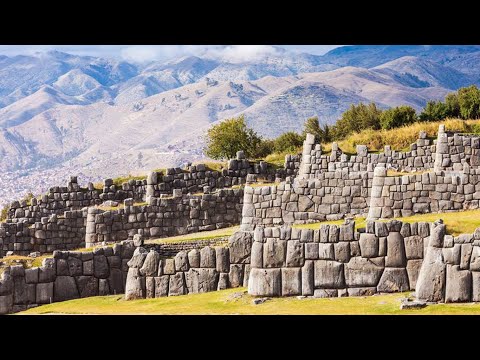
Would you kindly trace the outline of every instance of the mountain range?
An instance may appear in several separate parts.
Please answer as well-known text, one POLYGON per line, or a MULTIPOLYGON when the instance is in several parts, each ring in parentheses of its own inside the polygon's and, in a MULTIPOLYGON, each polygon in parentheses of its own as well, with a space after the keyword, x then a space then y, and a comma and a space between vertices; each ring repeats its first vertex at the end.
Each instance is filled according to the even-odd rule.
MULTIPOLYGON (((31 178, 30 184, 46 170, 64 174, 66 169, 80 172, 90 178, 113 176, 180 164, 185 161, 202 159, 203 138, 206 130, 213 124, 233 116, 244 114, 248 123, 262 136, 270 138, 289 130, 300 131, 306 118, 317 115, 322 122, 332 124, 353 103, 374 101, 382 108, 405 104, 420 110, 429 99, 442 99, 446 94, 463 86, 480 83, 480 46, 386 46, 341 46, 321 56, 303 53, 293 53, 281 48, 256 60, 231 62, 222 59, 192 56, 178 58, 164 62, 153 62, 141 65, 117 60, 67 54, 55 51, 26 56, 0 56, 0 171, 9 179, 21 176, 31 178)), ((0 178, 0 202, 10 200, 10 196, 1 189, 5 187, 0 178)), ((20 193, 26 189, 14 188, 20 193)))

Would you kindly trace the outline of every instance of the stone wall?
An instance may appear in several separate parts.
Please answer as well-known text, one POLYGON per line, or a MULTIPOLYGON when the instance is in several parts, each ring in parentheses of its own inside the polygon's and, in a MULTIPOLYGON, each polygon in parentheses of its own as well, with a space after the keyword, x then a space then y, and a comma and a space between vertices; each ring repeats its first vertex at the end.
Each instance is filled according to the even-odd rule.
POLYGON ((411 174, 400 176, 387 176, 386 168, 378 166, 375 169, 371 194, 369 213, 368 217, 372 219, 408 216, 420 213, 432 213, 478 209, 480 205, 480 169, 470 167, 465 163, 461 172, 431 171, 420 174, 411 174))
POLYGON ((37 267, 26 269, 21 265, 7 267, 0 278, 0 314, 22 311, 28 308, 49 303, 79 298, 102 295, 119 294, 124 293, 125 283, 128 270, 128 263, 135 249, 132 240, 121 244, 116 244, 112 247, 97 248, 89 252, 55 251, 52 258, 44 259, 41 267, 37 267))
POLYGON ((353 221, 342 225, 322 225, 319 230, 301 229, 286 227, 259 227, 255 228, 250 263, 251 269, 248 286, 248 294, 260 296, 291 296, 300 295, 320 297, 366 296, 381 292, 395 292, 415 289, 417 279, 430 233, 430 223, 415 223, 409 224, 394 220, 389 222, 369 221, 365 229, 355 232, 353 221))
POLYGON ((149 205, 141 206, 134 206, 126 200, 124 209, 106 211, 96 208, 88 208, 86 235, 85 239, 87 247, 103 241, 112 242, 119 241, 131 238, 136 234, 140 234, 147 238, 155 238, 186 234, 201 231, 212 230, 239 224, 241 220, 243 193, 243 189, 223 189, 211 194, 205 194, 198 196, 184 196, 169 198, 149 198, 149 205))
POLYGON ((315 221, 340 219, 346 214, 363 214, 367 212, 373 176, 373 171, 351 171, 348 167, 342 170, 320 172, 317 179, 294 179, 293 183, 283 182, 275 186, 253 187, 245 187, 244 205, 242 215, 242 225, 244 230, 253 230, 256 225, 270 226, 275 225, 311 222, 315 221))
POLYGON ((473 234, 462 234, 456 237, 445 235, 445 225, 440 222, 435 222, 427 249, 424 261, 419 274, 416 289, 416 296, 418 300, 430 302, 444 302, 448 303, 459 302, 480 302, 480 228, 477 228, 473 234))
POLYGON ((173 296, 213 291, 242 286, 247 286, 250 269, 250 257, 252 241, 252 235, 247 232, 238 232, 231 236, 227 247, 214 247, 207 246, 199 250, 181 251, 172 259, 162 259, 159 253, 154 249, 146 250, 142 247, 137 248, 132 258, 128 263, 129 269, 125 289, 125 296, 127 300, 143 298, 153 298, 167 296, 173 296))
POLYGON ((476 135, 454 133, 445 131, 445 126, 440 124, 439 128, 435 155, 434 170, 446 170, 461 171, 465 164, 474 167, 478 167, 480 164, 480 137, 476 135))
POLYGON ((82 210, 65 211, 63 216, 52 215, 49 217, 43 217, 41 220, 31 224, 27 222, 9 223, 0 223, 0 258, 4 256, 7 252, 12 251, 18 255, 27 255, 32 252, 51 253, 56 250, 70 250, 80 248, 85 245, 85 232, 87 216, 87 207, 82 210))

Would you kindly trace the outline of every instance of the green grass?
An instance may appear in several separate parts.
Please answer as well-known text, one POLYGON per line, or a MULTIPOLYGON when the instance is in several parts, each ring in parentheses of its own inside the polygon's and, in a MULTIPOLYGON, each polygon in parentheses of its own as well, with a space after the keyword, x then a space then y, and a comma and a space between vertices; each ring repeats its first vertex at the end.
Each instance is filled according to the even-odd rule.
MULTIPOLYGON (((473 233, 476 228, 480 227, 480 209, 475 210, 469 210, 458 212, 423 214, 400 218, 396 218, 397 220, 408 223, 421 222, 433 222, 439 219, 442 219, 446 225, 446 230, 447 234, 456 236, 460 234, 466 234, 473 233)), ((343 218, 342 220, 318 222, 307 224, 296 224, 292 226, 296 228, 319 229, 321 224, 331 224, 340 225, 344 223, 343 218)), ((366 218, 355 218, 355 225, 356 229, 366 227, 366 218)), ((394 219, 380 220, 383 221, 389 221, 394 219)))
POLYGON ((205 240, 209 240, 222 237, 226 237, 230 236, 235 232, 239 230, 240 226, 233 226, 233 227, 218 229, 210 231, 206 231, 177 236, 165 238, 146 240, 145 243, 175 243, 184 242, 205 240))
POLYGON ((327 298, 321 299, 307 298, 299 300, 295 297, 275 298, 258 305, 252 303, 253 297, 245 293, 245 287, 220 291, 171 297, 125 301, 121 295, 93 297, 56 303, 30 309, 18 314, 199 314, 236 314, 275 315, 302 314, 320 314, 333 315, 337 314, 360 315, 379 315, 426 314, 480 314, 480 303, 432 305, 422 309, 400 310, 400 299, 406 297, 410 293, 402 293, 364 297, 327 298))
POLYGON ((113 179, 113 183, 118 186, 121 186, 122 184, 131 180, 136 180, 134 181, 140 180, 144 180, 146 179, 146 175, 139 175, 137 176, 129 174, 130 175, 125 176, 121 176, 113 179))

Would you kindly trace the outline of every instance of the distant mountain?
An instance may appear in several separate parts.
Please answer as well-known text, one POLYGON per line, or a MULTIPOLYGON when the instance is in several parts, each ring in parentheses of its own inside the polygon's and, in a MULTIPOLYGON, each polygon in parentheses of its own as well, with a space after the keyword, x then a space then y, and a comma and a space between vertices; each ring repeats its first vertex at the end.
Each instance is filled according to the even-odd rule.
MULTIPOLYGON (((286 131, 300 131, 306 118, 317 115, 323 123, 333 124, 352 103, 375 102, 382 108, 406 104, 419 110, 431 99, 442 99, 450 92, 463 86, 480 83, 480 46, 341 46, 322 56, 292 53, 280 48, 254 60, 230 60, 192 56, 141 65, 121 61, 53 52, 24 56, 0 56, 0 171, 10 179, 15 177, 9 172, 16 171, 35 181, 35 175, 48 168, 52 182, 57 171, 62 177, 66 170, 77 169, 90 176, 111 176, 160 167, 178 165, 187 160, 203 159, 204 132, 212 125, 230 117, 245 114, 248 124, 265 137, 272 138, 286 131)), ((0 176, 0 204, 5 191, 0 176)), ((24 176, 22 184, 29 183, 24 176)), ((17 192, 10 187, 9 194, 17 192)))

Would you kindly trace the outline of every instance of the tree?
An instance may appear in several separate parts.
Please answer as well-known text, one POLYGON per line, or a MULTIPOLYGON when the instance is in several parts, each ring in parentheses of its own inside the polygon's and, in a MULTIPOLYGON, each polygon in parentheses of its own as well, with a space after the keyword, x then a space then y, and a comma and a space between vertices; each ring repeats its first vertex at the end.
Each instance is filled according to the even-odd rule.
POLYGON ((359 132, 365 129, 373 129, 377 130, 380 129, 380 116, 382 112, 373 102, 367 105, 361 103, 357 105, 352 104, 348 110, 343 113, 341 118, 336 123, 333 129, 335 139, 341 139, 354 132, 359 132))
POLYGON ((244 114, 238 117, 225 120, 218 124, 211 127, 207 132, 206 142, 207 144, 205 150, 206 155, 214 159, 224 159, 235 158, 237 151, 243 150, 246 156, 250 158, 255 156, 255 153, 262 140, 253 129, 247 127, 245 121, 244 114))
POLYGON ((436 121, 445 119, 448 115, 448 108, 446 104, 440 101, 428 101, 427 104, 420 115, 419 114, 419 119, 423 121, 436 121))
POLYGON ((302 146, 304 137, 297 133, 293 132, 286 132, 277 137, 274 141, 274 151, 279 153, 289 151, 295 151, 298 147, 302 146))
POLYGON ((331 141, 330 127, 326 124, 322 126, 319 123, 318 117, 311 117, 306 120, 304 124, 303 137, 304 139, 307 133, 313 134, 315 136, 316 140, 322 143, 331 141))
POLYGON ((457 93, 451 93, 446 96, 445 100, 446 112, 446 117, 449 117, 456 118, 460 117, 460 107, 458 95, 457 93))
POLYGON ((460 115, 462 119, 476 119, 480 118, 480 90, 474 85, 458 89, 458 99, 460 110, 460 115))
POLYGON ((391 129, 414 123, 417 119, 416 110, 409 106, 399 106, 383 111, 380 117, 380 121, 382 129, 391 129))

